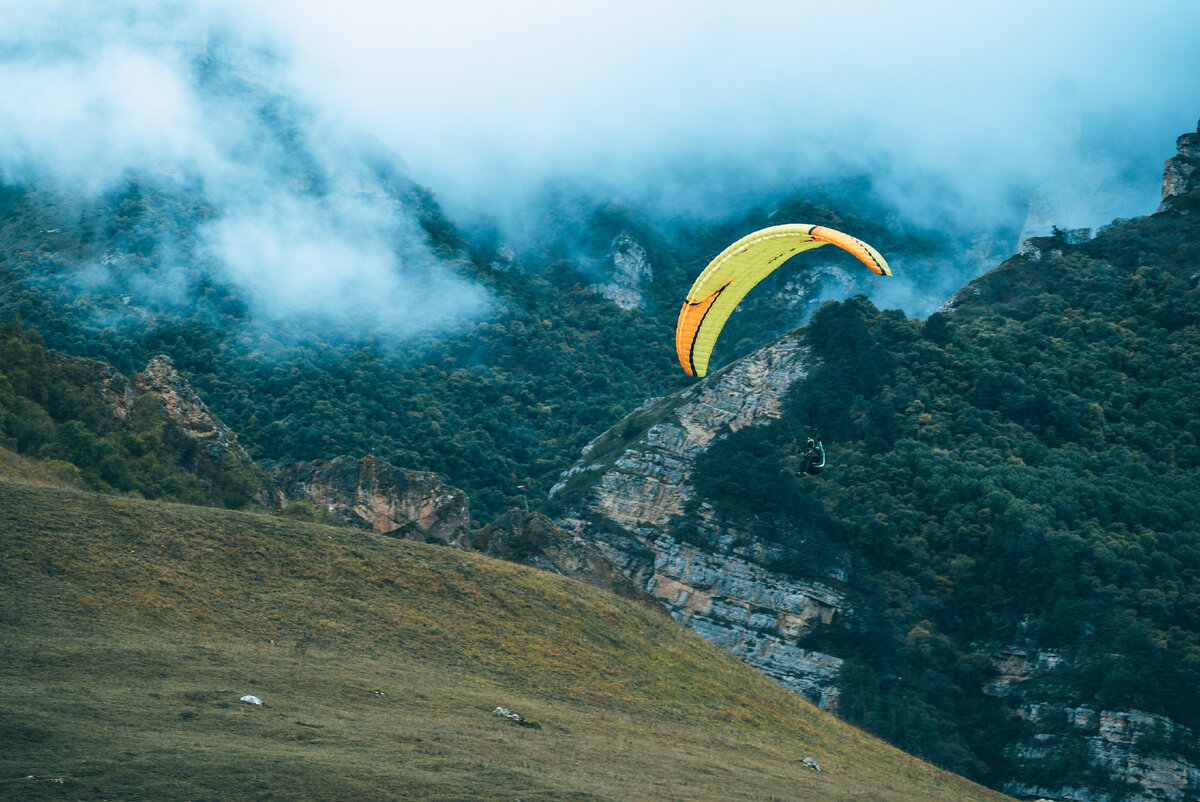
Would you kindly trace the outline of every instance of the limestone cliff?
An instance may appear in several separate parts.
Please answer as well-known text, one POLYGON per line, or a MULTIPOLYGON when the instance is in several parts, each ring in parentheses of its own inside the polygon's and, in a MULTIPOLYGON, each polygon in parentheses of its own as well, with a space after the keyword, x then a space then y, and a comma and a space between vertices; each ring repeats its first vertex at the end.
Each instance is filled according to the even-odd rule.
POLYGON ((844 604, 842 593, 825 584, 800 581, 772 571, 768 566, 790 556, 711 523, 709 508, 701 506, 703 544, 680 541, 669 533, 671 518, 681 515, 693 493, 690 483, 693 460, 716 439, 734 431, 779 417, 784 392, 805 373, 805 351, 796 335, 781 338, 681 393, 653 400, 585 448, 584 459, 566 472, 550 493, 571 504, 569 510, 555 522, 604 554, 608 568, 660 603, 677 620, 792 689, 830 709, 836 706, 835 678, 841 662, 838 658, 802 649, 797 642, 818 620, 828 623, 844 604))
POLYGON ((357 459, 346 455, 334 459, 281 465, 272 470, 264 483, 264 505, 275 511, 282 511, 295 502, 308 501, 318 510, 331 514, 346 525, 410 539, 463 546, 468 544, 470 529, 469 499, 464 492, 447 485, 434 473, 406 470, 370 456, 357 459))
POLYGON ((1200 798, 1200 743, 1191 730, 1161 715, 1135 710, 1107 710, 1081 700, 1067 701, 1061 689, 1055 687, 1054 671, 1070 668, 1056 651, 1001 647, 988 654, 996 669, 995 680, 983 689, 984 694, 1005 700, 1014 720, 1013 734, 1004 752, 1012 767, 1000 790, 1020 798, 1043 798, 1081 802, 1180 802, 1200 798), (1093 776, 1094 788, 1066 781, 1065 777, 1093 776))

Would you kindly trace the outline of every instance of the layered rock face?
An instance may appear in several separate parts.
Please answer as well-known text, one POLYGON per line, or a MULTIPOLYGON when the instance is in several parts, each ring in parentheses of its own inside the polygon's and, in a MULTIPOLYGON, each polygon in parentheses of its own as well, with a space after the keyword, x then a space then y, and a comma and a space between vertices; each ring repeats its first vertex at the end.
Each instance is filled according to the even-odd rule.
POLYGON ((1052 670, 1064 665, 1064 658, 1055 651, 1012 648, 995 650, 989 655, 997 672, 995 680, 983 689, 985 694, 1005 699, 1017 724, 1015 735, 1004 751, 1013 768, 1000 790, 1019 798, 1042 798, 1080 802, 1178 802, 1200 798, 1200 768, 1196 761, 1200 746, 1193 732, 1164 716, 1136 710, 1105 710, 1092 705, 1064 702, 1061 694, 1043 684, 1052 670), (1078 777, 1080 764, 1098 779, 1099 791, 1062 781, 1065 775, 1078 777))
POLYGON ((434 473, 404 470, 370 456, 356 459, 345 455, 333 459, 276 466, 265 482, 264 505, 277 512, 298 501, 310 501, 317 510, 331 513, 347 525, 411 539, 469 547, 470 519, 468 497, 464 492, 447 485, 434 473))
MULTIPOLYGON (((627 530, 653 532, 683 511, 684 503, 691 493, 689 482, 692 461, 718 436, 779 416, 783 394, 796 379, 804 375, 801 347, 797 339, 785 337, 728 367, 675 400, 679 407, 656 422, 634 443, 619 451, 605 451, 607 432, 583 450, 584 460, 567 471, 550 492, 553 496, 569 486, 573 477, 583 474, 596 474, 590 508, 627 530)), ((633 414, 659 415, 672 400, 655 399, 633 414)))
POLYGON ((837 657, 800 648, 796 641, 817 623, 830 623, 839 610, 844 609, 843 596, 831 588, 818 583, 800 582, 772 572, 761 564, 781 555, 777 550, 743 548, 735 544, 732 536, 710 537, 704 548, 680 542, 664 534, 649 542, 654 551, 654 567, 645 586, 647 591, 664 605, 676 620, 784 685, 826 709, 836 712, 837 692, 835 681, 843 661, 837 657))
POLYGON ((1179 743, 1196 744, 1194 733, 1166 718, 1141 711, 1109 711, 1083 706, 1028 704, 1017 709, 1028 733, 1004 750, 1014 765, 1013 778, 1002 785, 1001 791, 1020 798, 1040 797, 1077 802, 1106 802, 1117 799, 1127 802, 1184 802, 1197 799, 1200 792, 1200 770, 1179 753, 1179 743), (1119 794, 1096 791, 1061 782, 1028 780, 1023 777, 1053 775, 1066 755, 1078 755, 1102 780, 1102 788, 1123 787, 1119 794))
POLYGON ((805 375, 805 352, 796 336, 779 339, 676 397, 651 401, 632 416, 655 417, 653 425, 631 441, 609 431, 584 449, 585 459, 565 473, 551 494, 572 495, 581 482, 588 485, 576 507, 556 522, 600 550, 610 567, 667 609, 674 618, 790 688, 830 709, 837 705, 833 681, 842 662, 837 658, 799 648, 797 641, 818 621, 829 622, 843 605, 841 593, 818 583, 804 582, 775 573, 765 566, 789 556, 711 524, 709 508, 700 507, 702 544, 682 542, 668 533, 671 518, 682 514, 692 495, 690 477, 693 460, 715 440, 725 434, 779 417, 784 394, 794 381, 805 375))

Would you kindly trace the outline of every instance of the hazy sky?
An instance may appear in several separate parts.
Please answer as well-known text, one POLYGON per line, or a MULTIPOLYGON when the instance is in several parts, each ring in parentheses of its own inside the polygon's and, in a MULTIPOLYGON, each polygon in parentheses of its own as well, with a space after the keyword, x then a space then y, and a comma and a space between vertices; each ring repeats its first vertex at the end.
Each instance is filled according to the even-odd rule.
POLYGON ((268 5, 259 20, 288 43, 295 79, 320 102, 397 147, 416 174, 442 190, 488 198, 500 188, 546 172, 573 171, 606 178, 619 189, 649 175, 668 184, 695 182, 694 165, 737 166, 748 183, 771 184, 846 161, 897 170, 896 191, 912 193, 907 176, 930 171, 985 197, 1013 179, 1046 189, 1092 187, 1112 177, 1136 184, 1131 197, 1098 199, 1126 215, 1152 212, 1163 161, 1174 153, 1175 136, 1194 129, 1200 114, 1200 3, 1188 0, 1132 2, 1015 0, 982 4, 949 0, 813 2, 809 0, 550 2, 380 2, 298 3, 282 1, 268 5))
MULTIPOLYGON (((376 136, 401 154, 414 174, 444 193, 482 197, 546 173, 573 172, 632 185, 649 174, 669 182, 681 174, 689 184, 706 165, 744 167, 747 182, 779 180, 841 162, 894 165, 902 172, 928 170, 988 190, 1013 177, 1037 184, 1133 169, 1151 173, 1133 177, 1152 190, 1176 135, 1193 129, 1200 114, 1200 3, 1190 1, 1019 0, 982 4, 943 0, 813 2, 809 0, 551 2, 547 0, 509 0, 505 2, 358 0, 8 0, 0 20, 0 45, 67 44, 78 52, 121 54, 89 79, 128 82, 138 71, 127 46, 223 27, 277 53, 288 80, 345 127, 376 136)), ((147 71, 108 110, 110 119, 125 116, 130 140, 167 135, 142 101, 156 97, 176 102, 169 73, 147 71)), ((170 122, 188 128, 186 106, 168 107, 170 122)), ((0 88, 0 95, 21 91, 20 82, 0 88)), ((42 79, 55 61, 42 55, 42 79)))
MULTIPOLYGON (((359 191, 363 165, 354 143, 370 138, 396 151, 413 177, 434 190, 453 216, 519 220, 524 196, 546 178, 568 176, 597 194, 622 196, 660 215, 696 219, 816 179, 867 171, 875 177, 875 201, 912 220, 969 228, 1017 195, 1034 205, 1039 225, 1093 226, 1155 210, 1164 160, 1200 117, 1200 1, 1174 0, 970 3, 948 0, 810 2, 806 0, 556 2, 525 0, 503 2, 340 0, 5 0, 0 18, 0 180, 50 176, 70 192, 95 193, 133 167, 198 173, 223 216, 207 233, 214 251, 251 292, 268 299, 288 276, 313 277, 281 301, 293 307, 318 294, 326 264, 343 264, 344 308, 360 313, 364 294, 376 305, 371 320, 393 319, 391 301, 410 290, 390 279, 406 262, 430 259, 413 242, 421 233, 408 221, 382 220, 359 191), (337 182, 320 202, 273 178, 266 169, 268 139, 253 116, 198 94, 183 55, 211 40, 210 31, 267 57, 245 59, 247 74, 316 108, 307 144, 337 182)), ((451 317, 475 310, 487 300, 452 281, 442 292, 451 317)))

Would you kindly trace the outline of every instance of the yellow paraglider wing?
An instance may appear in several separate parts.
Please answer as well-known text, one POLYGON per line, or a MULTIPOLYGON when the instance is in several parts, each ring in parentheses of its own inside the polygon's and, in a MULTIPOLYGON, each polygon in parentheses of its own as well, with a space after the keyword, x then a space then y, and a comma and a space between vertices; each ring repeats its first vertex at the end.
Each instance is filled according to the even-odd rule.
POLYGON ((680 313, 676 333, 677 354, 685 372, 701 378, 706 374, 710 356, 720 332, 731 313, 750 290, 765 277, 793 256, 801 252, 827 244, 833 244, 854 255, 877 275, 893 275, 883 257, 871 246, 847 234, 821 226, 801 224, 787 224, 759 230, 738 240, 713 259, 692 285, 680 313))

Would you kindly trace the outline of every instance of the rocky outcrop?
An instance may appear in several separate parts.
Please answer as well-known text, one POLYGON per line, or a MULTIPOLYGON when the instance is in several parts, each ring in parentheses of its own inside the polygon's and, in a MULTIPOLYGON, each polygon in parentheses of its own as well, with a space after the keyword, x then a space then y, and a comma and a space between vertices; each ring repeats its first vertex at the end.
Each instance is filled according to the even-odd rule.
POLYGON ((1011 766, 1010 779, 1002 784, 1001 791, 1020 798, 1044 797, 1065 802, 1181 802, 1200 798, 1200 770, 1195 761, 1196 741, 1192 732, 1165 717, 1141 711, 1108 711, 1086 706, 1026 703, 1013 712, 1023 720, 1021 735, 1004 749, 1011 766), (1093 775, 1097 781, 1091 787, 1065 782, 1061 778, 1093 775))
POLYGON ((800 582, 769 570, 762 564, 781 557, 781 550, 740 548, 728 534, 716 539, 711 537, 703 547, 685 543, 662 534, 651 542, 654 553, 654 566, 645 588, 681 623, 792 690, 828 709, 836 710, 837 695, 835 681, 843 660, 833 656, 800 648, 796 642, 818 622, 828 624, 844 605, 843 596, 829 586, 813 582, 800 582))
POLYGON ((445 484, 437 474, 402 469, 368 455, 358 460, 346 455, 334 459, 281 465, 272 470, 264 483, 263 505, 278 512, 299 501, 310 502, 316 510, 330 514, 345 525, 409 539, 469 547, 470 524, 469 501, 466 493, 445 484))
POLYGON ((168 357, 160 355, 153 358, 143 372, 128 378, 107 363, 47 351, 48 365, 71 385, 87 393, 94 393, 118 425, 135 426, 135 412, 149 397, 158 402, 139 409, 166 418, 161 435, 164 446, 180 455, 182 467, 195 475, 203 486, 212 487, 229 471, 256 473, 257 469, 249 455, 239 442, 234 432, 213 413, 186 379, 177 371, 168 357))
POLYGON ((1069 662, 1057 651, 1002 647, 987 654, 996 670, 995 679, 982 689, 985 694, 1004 699, 1015 723, 1014 736, 1004 750, 1010 766, 1009 778, 1001 784, 1002 791, 1020 798, 1044 798, 1074 802, 1177 802, 1200 799, 1200 744, 1192 731, 1163 716, 1136 710, 1109 710, 1068 701, 1061 688, 1048 680, 1056 669, 1069 668, 1069 662), (1098 779, 1092 788, 1078 782, 1078 777, 1090 775, 1098 779), (1064 777, 1076 777, 1076 783, 1064 782, 1064 777))
POLYGON ((1200 188, 1200 123, 1196 132, 1182 135, 1177 139, 1177 155, 1167 160, 1165 164, 1162 194, 1163 203, 1159 210, 1169 207, 1171 199, 1190 193, 1200 188))
POLYGON ((623 309, 628 310, 638 309, 644 306, 643 288, 649 285, 653 278, 653 271, 649 256, 645 248, 628 233, 623 232, 612 239, 610 256, 612 264, 612 270, 609 280, 594 286, 596 291, 623 309))
POLYGON ((683 513, 693 493, 690 482, 693 460, 715 440, 737 430, 779 417, 785 391, 806 373, 805 350, 797 336, 786 336, 676 395, 651 401, 585 448, 583 461, 564 473, 550 494, 574 501, 573 509, 555 522, 603 555, 607 568, 662 605, 676 620, 792 689, 827 708, 836 708, 835 678, 841 662, 838 658, 801 648, 797 643, 819 620, 828 623, 844 605, 842 594, 827 585, 799 580, 770 570, 769 564, 798 556, 714 525, 709 507, 701 505, 698 515, 701 543, 683 542, 670 534, 670 521, 683 513))
POLYGON ((783 395, 795 380, 804 375, 803 348, 796 337, 783 337, 678 395, 649 402, 631 415, 631 419, 644 417, 654 421, 647 431, 630 443, 620 424, 585 447, 582 461, 565 472, 549 493, 555 495, 582 483, 591 485, 589 504, 592 514, 600 514, 622 528, 652 532, 680 513, 691 492, 689 482, 692 460, 716 438, 750 425, 778 417, 783 395))
POLYGON ((143 391, 156 396, 162 400, 167 417, 177 430, 200 445, 202 453, 218 465, 229 454, 238 466, 249 466, 253 463, 245 449, 240 445, 234 432, 213 413, 186 379, 176 370, 171 359, 163 354, 152 358, 145 370, 134 377, 134 384, 143 391))

